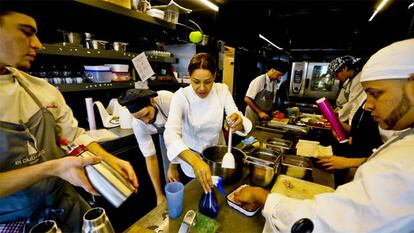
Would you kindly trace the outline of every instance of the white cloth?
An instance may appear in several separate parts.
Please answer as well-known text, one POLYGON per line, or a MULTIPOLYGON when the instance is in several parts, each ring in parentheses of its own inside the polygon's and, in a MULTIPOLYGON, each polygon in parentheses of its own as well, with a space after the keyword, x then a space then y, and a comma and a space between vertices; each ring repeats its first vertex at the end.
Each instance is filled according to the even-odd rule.
POLYGON ((201 154, 204 148, 218 144, 222 129, 224 112, 228 116, 234 113, 238 113, 243 119, 244 132, 235 132, 239 135, 244 136, 252 129, 252 123, 238 110, 226 84, 214 83, 209 95, 203 99, 198 97, 190 85, 175 92, 171 103, 169 116, 165 126, 164 136, 169 160, 180 162, 183 170, 186 175, 190 177, 194 177, 194 173, 192 169, 188 164, 177 157, 183 150, 191 149, 201 154))
MULTIPOLYGON (((132 128, 140 149, 144 157, 147 157, 156 154, 155 146, 151 135, 158 133, 157 128, 153 124, 154 124, 158 127, 164 127, 167 120, 163 115, 159 109, 154 122, 155 123, 151 124, 147 124, 140 120, 133 117, 132 124, 132 128)), ((174 93, 167 91, 158 91, 158 96, 154 97, 154 100, 164 113, 168 115, 170 107, 171 100, 174 93)))
POLYGON ((359 107, 366 99, 366 94, 360 82, 361 72, 352 79, 346 80, 337 98, 336 103, 337 107, 336 111, 338 112, 339 118, 341 122, 345 122, 351 125, 352 119, 359 107), (348 98, 345 96, 349 95, 348 98))
POLYGON ((314 232, 351 232, 355 233, 362 232, 414 232, 414 226, 414 141, 414 137, 412 133, 404 138, 390 143, 389 146, 383 145, 384 149, 378 152, 375 156, 371 156, 368 161, 358 168, 353 181, 339 187, 334 193, 320 194, 309 200, 298 200, 274 193, 269 195, 262 213, 266 220, 266 225, 262 232, 289 232, 294 222, 302 218, 309 218, 314 224, 314 232))
POLYGON ((361 82, 371 81, 375 80, 394 79, 402 79, 407 78, 414 73, 414 61, 413 57, 414 51, 414 39, 409 39, 397 42, 396 42, 380 50, 373 55, 367 62, 363 68, 361 76, 361 82), (391 62, 394 61, 398 61, 398 63, 391 62))
POLYGON ((264 86, 266 82, 266 90, 270 91, 270 92, 274 91, 274 96, 273 103, 275 103, 277 90, 278 86, 276 81, 273 81, 269 78, 267 74, 262 74, 251 81, 249 85, 248 89, 245 95, 253 100, 254 100, 257 94, 263 90, 264 90, 264 86))
POLYGON ((61 93, 53 86, 49 84, 45 80, 35 77, 11 67, 7 67, 11 74, 4 75, 0 75, 0 121, 4 121, 18 124, 21 122, 26 122, 40 109, 31 97, 14 77, 19 77, 19 79, 36 96, 44 107, 52 113, 56 121, 57 133, 58 137, 63 137, 75 144, 82 144, 87 145, 94 140, 85 134, 85 130, 78 127, 78 122, 74 117, 72 111, 65 101, 61 93))

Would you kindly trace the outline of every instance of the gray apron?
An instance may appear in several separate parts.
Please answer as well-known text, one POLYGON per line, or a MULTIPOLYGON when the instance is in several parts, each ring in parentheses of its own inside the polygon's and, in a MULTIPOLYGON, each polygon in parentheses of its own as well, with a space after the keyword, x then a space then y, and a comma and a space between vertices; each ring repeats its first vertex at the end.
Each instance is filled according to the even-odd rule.
MULTIPOLYGON (((65 232, 77 232, 81 230, 82 218, 83 214, 89 207, 87 203, 79 196, 71 185, 65 181, 56 177, 50 177, 8 196, 4 198, 0 199, 0 223, 5 223, 16 221, 25 220, 26 224, 25 227, 27 231, 34 225, 43 220, 50 219, 57 221, 59 227, 65 232)), ((63 152, 56 143, 57 139, 55 120, 52 114, 45 108, 41 104, 31 91, 15 77, 20 84, 33 99, 40 109, 25 123, 17 124, 8 122, 0 121, 0 172, 5 172, 26 167, 44 162, 50 160, 62 157, 63 152)))
MULTIPOLYGON (((157 133, 159 138, 160 149, 163 163, 163 169, 165 178, 168 183, 168 178, 167 174, 170 161, 169 161, 167 153, 167 148, 166 148, 163 134, 165 130, 165 127, 158 127, 154 124, 151 124, 157 129, 157 133)), ((155 103, 160 113, 167 119, 168 117, 157 103, 155 103)))
MULTIPOLYGON (((275 95, 275 90, 274 92, 275 85, 275 81, 273 81, 273 84, 272 91, 269 91, 266 89, 267 85, 266 80, 266 76, 264 76, 265 80, 265 82, 263 90, 258 93, 257 94, 253 102, 258 107, 264 112, 271 114, 271 112, 275 95)), ((260 120, 257 113, 249 106, 246 107, 245 115, 247 118, 251 120, 253 124, 257 124, 260 120)))

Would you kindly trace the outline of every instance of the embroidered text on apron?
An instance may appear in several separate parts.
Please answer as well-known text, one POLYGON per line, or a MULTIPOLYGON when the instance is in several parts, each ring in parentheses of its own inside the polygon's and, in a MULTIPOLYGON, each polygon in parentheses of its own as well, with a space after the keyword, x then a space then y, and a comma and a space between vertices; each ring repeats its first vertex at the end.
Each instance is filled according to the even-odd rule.
MULTIPOLYGON (((6 197, 0 200, 0 223, 4 223, 19 220, 26 220, 28 228, 45 219, 55 219, 58 223, 67 222, 58 226, 64 231, 79 231, 82 217, 80 211, 85 210, 89 207, 84 200, 80 198, 71 185, 55 176, 41 181, 6 197), (61 197, 65 197, 63 201, 61 197)), ((14 77, 32 98, 36 104, 40 108, 25 124, 18 124, 0 121, 0 172, 4 172, 29 166, 61 157, 63 152, 56 143, 57 138, 55 120, 52 114, 47 110, 27 87, 19 81, 19 77, 14 77)))

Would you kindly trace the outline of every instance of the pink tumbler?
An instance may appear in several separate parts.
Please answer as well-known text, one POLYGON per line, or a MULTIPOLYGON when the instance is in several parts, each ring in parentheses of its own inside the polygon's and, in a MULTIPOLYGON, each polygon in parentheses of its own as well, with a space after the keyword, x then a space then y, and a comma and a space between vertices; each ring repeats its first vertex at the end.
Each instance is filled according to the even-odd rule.
POLYGON ((330 122, 332 131, 333 131, 337 139, 340 143, 344 143, 348 141, 348 139, 346 133, 343 128, 332 107, 328 101, 325 97, 319 98, 316 102, 321 112, 326 119, 330 122))

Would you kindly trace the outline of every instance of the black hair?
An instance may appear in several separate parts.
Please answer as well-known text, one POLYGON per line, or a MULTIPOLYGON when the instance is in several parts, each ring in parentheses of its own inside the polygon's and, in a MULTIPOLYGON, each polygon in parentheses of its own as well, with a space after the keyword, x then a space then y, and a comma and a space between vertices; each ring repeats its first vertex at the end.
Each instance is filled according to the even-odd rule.
POLYGON ((0 0, 0 25, 2 22, 2 17, 13 13, 18 13, 26 15, 32 17, 35 13, 35 9, 34 5, 31 5, 27 3, 31 1, 13 0, 0 0))
POLYGON ((195 55, 194 55, 190 61, 189 65, 188 66, 188 71, 190 75, 197 69, 205 69, 209 70, 214 76, 216 74, 217 68, 216 64, 213 58, 207 53, 199 53, 195 55))
POLYGON ((288 63, 284 61, 280 60, 271 60, 267 62, 266 67, 267 65, 267 70, 274 69, 275 69, 283 74, 285 74, 288 70, 288 63))
POLYGON ((351 69, 355 70, 358 74, 360 72, 365 64, 368 60, 367 58, 361 58, 359 59, 355 62, 347 67, 350 69, 351 69))

